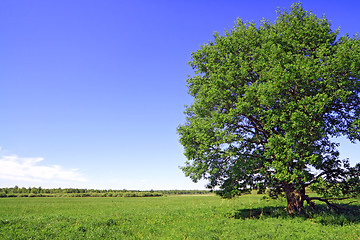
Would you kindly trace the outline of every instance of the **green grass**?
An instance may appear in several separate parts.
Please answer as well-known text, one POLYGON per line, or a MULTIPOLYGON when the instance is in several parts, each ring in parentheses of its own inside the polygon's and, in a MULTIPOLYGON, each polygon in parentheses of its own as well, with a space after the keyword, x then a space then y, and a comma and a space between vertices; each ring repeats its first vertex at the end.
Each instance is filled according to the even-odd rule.
POLYGON ((322 204, 314 213, 307 209, 303 215, 289 216, 284 209, 286 202, 282 200, 263 200, 261 195, 247 195, 231 200, 224 200, 216 196, 179 196, 139 198, 8 198, 0 199, 0 239, 313 239, 360 239, 360 217, 359 206, 354 206, 349 212, 339 212, 330 210, 322 204))

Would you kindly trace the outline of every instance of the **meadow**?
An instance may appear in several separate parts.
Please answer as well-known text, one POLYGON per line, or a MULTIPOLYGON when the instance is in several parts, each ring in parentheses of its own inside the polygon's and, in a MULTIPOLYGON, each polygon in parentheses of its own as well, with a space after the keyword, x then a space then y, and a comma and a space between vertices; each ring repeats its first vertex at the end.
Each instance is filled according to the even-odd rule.
POLYGON ((112 197, 90 198, 0 198, 0 239, 313 239, 360 239, 360 205, 350 204, 347 211, 331 210, 325 205, 318 205, 317 210, 311 211, 307 208, 304 214, 289 216, 284 208, 287 202, 283 199, 273 200, 263 199, 263 195, 252 194, 226 200, 214 195, 172 196, 137 198, 112 197))

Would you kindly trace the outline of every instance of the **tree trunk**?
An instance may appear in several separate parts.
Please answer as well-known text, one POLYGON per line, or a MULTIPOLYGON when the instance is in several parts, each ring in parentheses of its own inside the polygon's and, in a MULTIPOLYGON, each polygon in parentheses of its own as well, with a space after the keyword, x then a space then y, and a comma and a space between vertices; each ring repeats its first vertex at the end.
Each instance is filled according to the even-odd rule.
POLYGON ((302 211, 303 209, 303 204, 305 199, 306 201, 305 188, 299 190, 293 187, 292 185, 285 183, 284 186, 284 188, 287 200, 288 206, 288 210, 289 214, 291 214, 295 212, 298 213, 302 211))

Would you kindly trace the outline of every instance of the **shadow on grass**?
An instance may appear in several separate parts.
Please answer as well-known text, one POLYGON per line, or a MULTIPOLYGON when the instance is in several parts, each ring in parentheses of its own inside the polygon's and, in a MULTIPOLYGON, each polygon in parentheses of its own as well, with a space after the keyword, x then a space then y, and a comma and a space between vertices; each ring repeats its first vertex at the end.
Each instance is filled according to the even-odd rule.
POLYGON ((246 209, 239 209, 234 213, 229 216, 236 219, 254 219, 259 220, 273 218, 291 219, 308 220, 325 225, 344 225, 356 223, 360 223, 360 205, 354 205, 350 206, 345 204, 337 204, 341 209, 334 209, 327 206, 328 205, 320 204, 313 209, 309 206, 305 206, 303 212, 294 214, 288 214, 287 209, 283 207, 269 207, 246 209))

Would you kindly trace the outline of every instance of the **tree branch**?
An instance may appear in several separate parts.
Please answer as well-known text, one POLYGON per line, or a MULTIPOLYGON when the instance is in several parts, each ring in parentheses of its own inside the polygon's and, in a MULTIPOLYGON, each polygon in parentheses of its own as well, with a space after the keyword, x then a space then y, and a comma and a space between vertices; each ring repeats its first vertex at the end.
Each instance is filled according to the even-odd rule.
MULTIPOLYGON (((316 200, 324 202, 328 205, 333 208, 340 209, 345 209, 341 207, 334 204, 329 201, 332 200, 343 200, 352 198, 350 195, 350 197, 338 198, 329 198, 313 197, 306 197, 306 199, 305 199, 309 204, 310 206, 314 207, 314 203, 313 205, 312 200, 316 200)), ((353 203, 351 202, 346 205, 353 203)))
POLYGON ((328 172, 323 172, 321 173, 314 178, 314 179, 307 183, 303 184, 304 187, 306 187, 310 185, 315 181, 321 177, 322 176, 326 174, 328 172))

